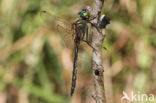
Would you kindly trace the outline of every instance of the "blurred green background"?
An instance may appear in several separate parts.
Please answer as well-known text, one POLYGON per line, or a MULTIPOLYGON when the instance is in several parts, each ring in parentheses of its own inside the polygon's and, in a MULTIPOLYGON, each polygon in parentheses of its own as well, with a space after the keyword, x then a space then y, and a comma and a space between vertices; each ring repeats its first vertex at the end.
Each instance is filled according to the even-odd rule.
MULTIPOLYGON (((72 49, 68 49, 63 46, 61 40, 58 36, 55 29, 53 29, 53 24, 49 25, 51 28, 46 27, 40 15, 40 10, 46 10, 52 12, 58 16, 63 18, 70 22, 72 22, 77 17, 77 13, 88 5, 92 7, 94 6, 94 0, 0 0, 0 103, 95 103, 94 99, 91 97, 94 92, 94 86, 91 68, 91 51, 88 47, 82 54, 79 58, 80 63, 77 76, 77 84, 74 96, 71 99, 70 94, 72 67, 72 49)), ((107 25, 106 36, 103 45, 107 50, 103 49, 103 65, 105 70, 104 75, 107 103, 121 103, 122 92, 125 91, 129 96, 132 91, 142 93, 152 94, 156 96, 156 10, 156 0, 105 0, 104 7, 101 13, 104 13, 111 18, 111 24, 107 25)), ((156 103, 156 97, 154 102, 145 102, 147 103, 156 103)))

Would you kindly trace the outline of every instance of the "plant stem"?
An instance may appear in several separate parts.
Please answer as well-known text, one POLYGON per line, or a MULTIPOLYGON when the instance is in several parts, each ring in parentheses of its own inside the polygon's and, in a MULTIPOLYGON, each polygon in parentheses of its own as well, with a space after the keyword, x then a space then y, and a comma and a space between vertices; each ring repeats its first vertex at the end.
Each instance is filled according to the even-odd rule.
MULTIPOLYGON (((93 51, 92 58, 92 70, 94 79, 95 91, 95 97, 96 103, 106 103, 106 99, 104 85, 104 73, 103 75, 104 69, 102 65, 102 50, 103 46, 102 48, 103 41, 105 37, 105 33, 103 34, 97 30, 97 27, 93 26, 92 27, 92 45, 94 49, 93 51)), ((104 0, 95 0, 95 4, 93 9, 91 11, 91 9, 89 10, 92 16, 97 17, 92 21, 90 21, 94 24, 97 24, 98 25, 101 12, 103 6, 104 0)))

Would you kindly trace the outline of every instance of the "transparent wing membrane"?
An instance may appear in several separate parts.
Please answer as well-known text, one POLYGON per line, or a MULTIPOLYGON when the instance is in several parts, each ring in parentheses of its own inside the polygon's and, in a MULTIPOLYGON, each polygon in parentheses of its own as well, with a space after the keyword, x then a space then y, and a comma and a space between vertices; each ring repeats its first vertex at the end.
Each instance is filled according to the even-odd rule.
POLYGON ((66 47, 69 48, 73 49, 74 45, 74 40, 72 35, 72 31, 69 29, 62 27, 64 26, 58 25, 57 26, 57 30, 59 34, 61 34, 63 40, 66 47))
POLYGON ((44 10, 40 12, 40 14, 42 18, 47 24, 51 24, 52 25, 53 24, 54 25, 53 23, 55 23, 55 25, 56 27, 59 23, 60 24, 63 26, 71 27, 71 23, 68 22, 62 18, 59 17, 54 14, 44 10))
POLYGON ((65 20, 47 11, 41 11, 40 13, 41 17, 45 23, 46 24, 50 26, 51 26, 51 28, 55 29, 57 34, 59 34, 63 40, 63 42, 67 48, 72 48, 73 50, 74 43, 72 35, 71 26, 72 24, 69 22, 68 22, 65 20))

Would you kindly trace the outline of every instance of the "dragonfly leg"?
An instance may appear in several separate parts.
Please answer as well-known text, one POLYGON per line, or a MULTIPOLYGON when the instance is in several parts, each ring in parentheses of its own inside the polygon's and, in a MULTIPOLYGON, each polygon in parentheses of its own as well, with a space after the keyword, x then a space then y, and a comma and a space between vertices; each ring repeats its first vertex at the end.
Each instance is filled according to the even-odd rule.
MULTIPOLYGON (((97 51, 96 50, 91 44, 91 42, 84 40, 82 41, 86 43, 94 50, 94 51, 97 51)), ((96 53, 97 56, 97 53, 96 52, 94 53, 96 53)))
POLYGON ((102 32, 98 25, 99 24, 89 22, 87 22, 91 24, 91 26, 95 27, 99 33, 100 32, 102 35, 102 32))
POLYGON ((94 50, 96 50, 91 44, 91 42, 84 40, 82 41, 86 43, 94 50))
POLYGON ((95 49, 91 44, 91 43, 88 39, 88 26, 86 26, 85 32, 86 36, 86 40, 83 39, 83 41, 89 45, 94 51, 95 49))

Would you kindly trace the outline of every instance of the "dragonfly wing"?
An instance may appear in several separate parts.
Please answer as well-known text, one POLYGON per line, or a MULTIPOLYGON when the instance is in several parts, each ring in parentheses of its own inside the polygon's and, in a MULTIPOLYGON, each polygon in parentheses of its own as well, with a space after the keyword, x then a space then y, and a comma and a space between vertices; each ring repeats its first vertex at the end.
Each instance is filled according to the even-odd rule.
POLYGON ((40 11, 40 15, 43 21, 47 24, 53 25, 56 26, 59 24, 61 24, 63 26, 70 27, 71 25, 72 24, 68 22, 62 18, 61 18, 50 12, 43 10, 44 11, 40 11))
POLYGON ((58 25, 57 26, 57 30, 60 35, 61 33, 62 38, 64 42, 63 42, 66 47, 72 49, 74 48, 74 40, 72 35, 72 31, 70 29, 66 28, 62 27, 64 26, 58 25))
POLYGON ((66 20, 63 19, 55 15, 54 14, 47 11, 41 11, 40 13, 41 17, 45 23, 49 25, 51 28, 52 26, 52 29, 56 30, 57 34, 60 34, 61 38, 62 36, 63 42, 67 48, 73 48, 73 46, 74 42, 72 38, 71 23, 66 21, 66 20))

